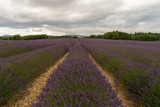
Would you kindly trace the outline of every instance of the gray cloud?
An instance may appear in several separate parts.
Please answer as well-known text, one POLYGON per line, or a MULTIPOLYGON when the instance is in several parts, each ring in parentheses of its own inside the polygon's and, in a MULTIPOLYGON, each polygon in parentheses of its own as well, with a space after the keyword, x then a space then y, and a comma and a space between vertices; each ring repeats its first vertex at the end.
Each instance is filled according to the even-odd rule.
MULTIPOLYGON (((126 2, 126 0, 111 0, 113 1, 107 0, 66 0, 16 0, 12 1, 10 0, 5 0, 9 2, 0 1, 5 5, 0 8, 0 27, 4 27, 14 29, 16 33, 16 29, 30 29, 34 28, 45 29, 45 32, 56 33, 72 34, 76 33, 83 34, 96 34, 103 33, 108 31, 117 30, 115 29, 129 32, 142 31, 151 31, 156 32, 160 31, 160 25, 158 21, 160 20, 160 1, 154 0, 152 4, 143 4, 138 7, 134 8, 135 4, 133 6, 129 6, 126 2)), ((34 30, 31 30, 31 34, 32 32, 34 30)))
POLYGON ((65 7, 73 3, 75 0, 28 0, 28 3, 33 6, 43 7, 47 7, 48 9, 48 7, 53 8, 57 8, 65 6, 65 7))

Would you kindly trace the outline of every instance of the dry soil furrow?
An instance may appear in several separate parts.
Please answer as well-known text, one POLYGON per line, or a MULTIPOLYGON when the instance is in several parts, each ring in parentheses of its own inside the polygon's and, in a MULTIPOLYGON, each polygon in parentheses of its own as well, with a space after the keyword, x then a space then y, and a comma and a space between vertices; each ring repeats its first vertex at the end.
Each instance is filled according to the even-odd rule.
POLYGON ((125 92, 121 89, 117 88, 119 87, 115 82, 115 78, 112 76, 99 65, 89 53, 89 56, 94 63, 97 67, 102 73, 102 75, 104 75, 111 85, 113 90, 117 93, 117 95, 122 101, 123 106, 130 107, 134 107, 134 102, 129 99, 125 96, 125 92))
POLYGON ((37 96, 39 96, 42 91, 42 88, 46 86, 45 85, 52 72, 58 67, 58 65, 62 63, 66 58, 68 54, 67 52, 63 57, 58 60, 53 66, 49 68, 49 70, 34 80, 32 83, 28 84, 27 88, 28 86, 29 88, 27 90, 28 93, 21 99, 16 102, 11 102, 7 105, 3 107, 30 107, 33 101, 33 103, 36 103, 37 96))

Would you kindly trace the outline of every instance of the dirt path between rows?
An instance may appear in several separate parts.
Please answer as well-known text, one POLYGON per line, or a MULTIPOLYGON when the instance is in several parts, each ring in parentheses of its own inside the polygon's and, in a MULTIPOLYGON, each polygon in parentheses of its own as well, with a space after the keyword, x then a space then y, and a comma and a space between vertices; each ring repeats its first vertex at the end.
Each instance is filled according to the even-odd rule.
POLYGON ((38 96, 39 96, 42 91, 42 88, 46 86, 45 85, 52 72, 57 68, 59 64, 60 64, 65 60, 68 55, 69 52, 67 52, 64 56, 57 61, 53 66, 49 68, 49 70, 34 80, 32 83, 28 84, 27 88, 28 86, 29 88, 27 89, 28 93, 19 100, 16 102, 11 102, 7 105, 3 107, 30 107, 33 101, 33 103, 34 103, 38 102, 36 101, 37 97, 38 96))
POLYGON ((129 99, 124 95, 126 93, 124 91, 118 88, 119 87, 115 82, 115 78, 112 76, 100 66, 90 54, 89 55, 90 59, 92 60, 97 67, 102 73, 102 75, 106 77, 106 78, 109 82, 111 85, 113 90, 117 93, 117 97, 119 97, 122 101, 122 105, 128 107, 134 107, 134 102, 129 99))

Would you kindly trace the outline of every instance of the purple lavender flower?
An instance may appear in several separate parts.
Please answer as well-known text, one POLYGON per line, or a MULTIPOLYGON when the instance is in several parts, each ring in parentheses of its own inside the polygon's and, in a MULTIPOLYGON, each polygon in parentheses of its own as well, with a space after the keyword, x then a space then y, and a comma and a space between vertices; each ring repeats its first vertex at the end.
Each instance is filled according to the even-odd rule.
MULTIPOLYGON (((32 41, 32 44, 34 44, 38 47, 42 47, 29 52, 28 52, 14 56, 6 58, 0 58, 0 65, 2 66, 0 72, 0 98, 3 100, 0 100, 0 105, 2 105, 6 104, 9 100, 13 98, 12 96, 16 95, 17 94, 23 90, 25 91, 26 88, 25 87, 28 83, 41 74, 45 72, 46 72, 47 68, 51 66, 62 56, 67 52, 68 52, 70 47, 72 46, 74 42, 72 40, 68 40, 68 41, 64 39, 62 40, 63 39, 59 40, 47 40, 35 41, 35 43, 32 41), (38 44, 43 44, 39 46, 38 45, 38 44), (43 47, 43 45, 45 46, 47 47, 43 47), (64 40, 65 40, 65 44, 64 41, 64 40), (63 44, 58 44, 61 43, 63 44)), ((28 43, 31 43, 30 41, 25 41, 20 43, 24 43, 26 47, 27 45, 28 47, 28 43)), ((15 43, 18 44, 19 42, 19 41, 15 43)), ((23 94, 20 95, 23 96, 23 94)), ((13 99, 14 100, 17 98, 13 99)))
POLYGON ((128 90, 131 99, 132 98, 137 102, 141 103, 145 106, 154 106, 160 105, 160 85, 158 81, 160 81, 160 62, 159 58, 160 48, 160 42, 149 42, 131 41, 117 40, 119 41, 111 40, 90 39, 86 39, 85 41, 84 39, 82 44, 87 50, 102 67, 111 73, 123 84, 123 88, 127 90, 128 90))
POLYGON ((102 75, 100 71, 98 69, 93 63, 90 59, 86 50, 78 43, 74 45, 66 59, 51 75, 46 85, 41 94, 41 96, 37 97, 39 101, 37 104, 33 104, 33 106, 50 106, 48 105, 55 106, 75 106, 79 107, 84 106, 120 106, 122 103, 117 97, 116 93, 112 90, 111 86, 108 82, 102 75), (56 98, 51 96, 55 96, 56 94, 56 98))

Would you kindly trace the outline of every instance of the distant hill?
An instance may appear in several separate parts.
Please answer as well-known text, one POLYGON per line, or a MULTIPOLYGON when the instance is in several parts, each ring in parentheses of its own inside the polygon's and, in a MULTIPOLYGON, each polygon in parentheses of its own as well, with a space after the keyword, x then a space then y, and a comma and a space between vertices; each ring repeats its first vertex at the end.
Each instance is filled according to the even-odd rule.
POLYGON ((11 37, 13 35, 3 35, 0 37, 11 37))
POLYGON ((0 39, 3 39, 7 37, 12 37, 12 35, 2 35, 1 37, 0 35, 0 39))

